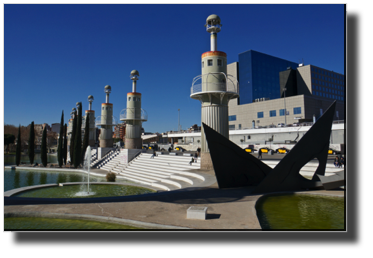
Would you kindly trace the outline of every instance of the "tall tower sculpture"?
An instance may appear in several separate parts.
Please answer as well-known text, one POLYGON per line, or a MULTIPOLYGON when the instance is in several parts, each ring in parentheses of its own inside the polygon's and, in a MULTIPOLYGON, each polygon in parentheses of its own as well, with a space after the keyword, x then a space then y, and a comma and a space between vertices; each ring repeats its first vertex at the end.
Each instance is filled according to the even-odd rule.
POLYGON ((109 95, 111 92, 111 87, 110 85, 106 85, 104 90, 106 94, 106 102, 102 103, 101 110, 101 117, 99 117, 96 121, 96 125, 101 126, 100 138, 100 147, 103 148, 111 148, 113 147, 113 143, 112 132, 113 134, 112 126, 115 125, 115 120, 113 116, 113 104, 109 103, 109 95))
MULTIPOLYGON (((190 97, 199 100, 201 103, 201 122, 206 124, 225 137, 229 139, 228 112, 228 101, 239 96, 238 91, 238 83, 236 78, 227 74, 227 57, 226 53, 217 50, 217 33, 221 31, 221 21, 218 15, 213 14, 207 17, 205 28, 206 26, 206 31, 210 33, 210 51, 206 52, 202 54, 202 74, 194 78, 192 84, 190 97)), ((201 124, 202 131, 201 134, 201 169, 213 169, 213 167, 203 128, 201 124)))
MULTIPOLYGON (((70 114, 71 117, 68 122, 67 132, 68 142, 68 152, 70 151, 71 147, 71 142, 73 122, 74 116, 75 116, 77 111, 76 112, 76 108, 72 108, 72 112, 70 114)), ((69 160, 69 156, 68 154, 68 158, 69 160)))
MULTIPOLYGON (((95 112, 96 111, 92 110, 92 103, 94 99, 95 98, 91 95, 89 95, 88 98, 89 105, 89 109, 87 110, 85 110, 85 119, 89 116, 89 146, 94 147, 95 147, 96 139, 95 119, 95 112)), ((85 121, 84 119, 84 123, 82 123, 82 128, 85 128, 85 121)))
POLYGON ((122 110, 120 114, 120 120, 126 122, 125 145, 125 149, 142 149, 142 140, 141 136, 142 122, 147 121, 147 115, 146 111, 141 108, 141 93, 136 92, 136 84, 140 73, 136 70, 132 70, 130 76, 132 83, 132 92, 127 93, 127 108, 122 110))

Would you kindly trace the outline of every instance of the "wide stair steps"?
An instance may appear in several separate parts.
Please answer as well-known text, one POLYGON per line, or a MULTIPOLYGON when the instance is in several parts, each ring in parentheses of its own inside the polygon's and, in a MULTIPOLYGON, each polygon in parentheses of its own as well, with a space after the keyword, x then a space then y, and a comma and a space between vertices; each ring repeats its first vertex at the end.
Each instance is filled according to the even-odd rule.
MULTIPOLYGON (((306 176, 313 176, 319 164, 320 163, 312 161, 310 162, 309 162, 301 168, 300 173, 301 175, 306 176)), ((339 172, 343 171, 343 168, 337 168, 332 164, 328 164, 327 162, 325 172, 325 176, 329 176, 333 175, 337 172, 339 172)), ((274 160, 262 160, 263 162, 272 168, 274 168, 279 162, 280 161, 274 160)))
POLYGON ((92 168, 104 169, 103 167, 109 163, 116 157, 119 155, 120 151, 118 150, 111 150, 110 152, 105 155, 102 159, 98 160, 92 164, 91 165, 92 168))
POLYGON ((189 164, 191 157, 185 156, 161 155, 151 158, 151 154, 143 153, 127 164, 122 163, 119 155, 113 158, 107 163, 100 168, 118 174, 118 177, 131 181, 163 189, 168 191, 188 187, 205 180, 203 176, 189 171, 192 170, 196 170, 200 169, 200 163, 195 163, 189 164))

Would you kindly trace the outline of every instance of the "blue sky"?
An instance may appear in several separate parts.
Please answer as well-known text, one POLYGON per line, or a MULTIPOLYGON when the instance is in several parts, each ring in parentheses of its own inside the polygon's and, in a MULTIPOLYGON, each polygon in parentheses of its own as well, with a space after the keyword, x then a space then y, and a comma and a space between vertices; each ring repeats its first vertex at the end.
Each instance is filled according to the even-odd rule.
POLYGON ((146 132, 161 132, 178 129, 178 109, 180 109, 180 121, 183 130, 201 121, 200 102, 190 98, 190 89, 193 78, 201 73, 200 61, 202 53, 210 50, 210 38, 204 26, 207 17, 211 14, 219 14, 223 25, 218 37, 218 50, 228 53, 228 63, 238 62, 238 54, 250 49, 295 62, 301 61, 344 74, 344 5, 289 5, 250 5, 167 5, 127 4, 125 5, 4 5, 4 124, 27 125, 32 121, 36 123, 58 123, 63 109, 65 113, 65 124, 75 103, 81 101, 84 109, 88 109, 87 95, 94 95, 93 109, 99 117, 101 103, 105 102, 104 86, 108 84, 112 86, 110 101, 114 106, 114 115, 119 119, 119 112, 126 107, 126 94, 132 90, 132 82, 129 77, 131 70, 137 69, 141 75, 136 88, 142 95, 142 108, 148 112, 148 121, 142 124, 146 132))

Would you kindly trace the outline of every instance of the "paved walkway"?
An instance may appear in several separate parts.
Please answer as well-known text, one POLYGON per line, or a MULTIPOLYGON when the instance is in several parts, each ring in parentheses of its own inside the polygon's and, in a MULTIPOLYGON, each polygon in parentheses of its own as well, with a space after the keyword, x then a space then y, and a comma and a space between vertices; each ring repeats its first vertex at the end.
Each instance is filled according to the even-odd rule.
MULTIPOLYGON (((255 204, 258 199, 262 195, 250 195, 250 188, 218 189, 216 180, 208 186, 202 187, 192 187, 170 192, 163 192, 150 195, 109 198, 104 201, 83 204, 84 200, 80 199, 79 203, 58 203, 58 199, 50 204, 18 205, 4 205, 4 214, 20 213, 24 215, 38 215, 43 214, 51 217, 68 216, 72 216, 76 218, 100 218, 107 221, 113 220, 122 221, 135 226, 150 228, 161 228, 165 230, 173 229, 162 225, 167 225, 198 230, 247 230, 249 229, 260 230, 260 225, 256 215, 255 204), (191 206, 208 207, 207 214, 207 220, 191 220, 186 218, 187 210, 191 206)), ((316 194, 344 196, 344 191, 312 191, 312 194, 316 194)), ((212 177, 214 176, 213 170, 201 172, 212 177)))

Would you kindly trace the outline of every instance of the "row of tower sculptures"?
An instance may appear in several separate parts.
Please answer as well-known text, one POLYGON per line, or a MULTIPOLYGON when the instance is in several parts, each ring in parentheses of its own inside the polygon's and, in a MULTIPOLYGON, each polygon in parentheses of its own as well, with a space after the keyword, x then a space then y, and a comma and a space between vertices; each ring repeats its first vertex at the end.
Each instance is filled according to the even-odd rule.
MULTIPOLYGON (((237 79, 227 73, 227 57, 226 53, 217 50, 217 33, 221 31, 222 24, 219 16, 213 14, 207 17, 205 26, 208 33, 210 33, 210 51, 206 52, 202 54, 202 74, 193 79, 190 98, 199 100, 201 104, 201 124, 204 123, 225 137, 229 139, 228 112, 228 102, 232 99, 239 97, 237 79)), ((147 114, 141 107, 141 93, 136 92, 136 85, 139 75, 138 71, 133 70, 130 76, 132 82, 132 92, 127 93, 127 108, 122 110, 120 114, 120 120, 126 122, 126 128, 125 149, 141 149, 142 145, 141 132, 142 122, 147 121, 147 114)), ((100 147, 113 147, 112 130, 112 126, 116 124, 113 115, 113 104, 109 103, 109 95, 111 91, 111 86, 105 85, 106 103, 102 103, 101 116, 96 119, 96 125, 101 126, 100 139, 100 147)), ((201 126, 201 169, 212 169, 213 167, 203 128, 201 126)), ((94 145, 95 133, 94 127, 95 123, 90 122, 90 145, 94 145)), ((90 121, 94 120, 94 112, 91 108, 91 104, 93 100, 93 96, 87 100, 91 103, 85 114, 90 116, 90 121)), ((70 118, 69 127, 72 122, 70 118)))
MULTIPOLYGON (((132 70, 130 77, 133 82, 132 87, 132 92, 127 93, 127 108, 123 109, 120 114, 120 120, 126 122, 126 136, 125 145, 126 149, 142 149, 141 129, 142 127, 142 122, 147 121, 147 114, 141 107, 141 93, 136 92, 136 84, 139 77, 139 72, 136 70, 132 70)), ((94 99, 93 95, 88 95, 89 109, 85 111, 85 115, 82 120, 82 129, 85 129, 85 120, 89 115, 89 144, 92 148, 96 146, 96 126, 100 127, 99 144, 101 148, 113 148, 113 138, 112 136, 113 132, 112 128, 116 125, 116 119, 113 115, 113 104, 109 102, 109 95, 111 92, 111 86, 106 84, 104 91, 106 94, 106 101, 101 106, 101 116, 95 118, 95 112, 92 108, 92 103, 94 99)), ((69 119, 68 128, 69 143, 70 143, 74 116, 78 114, 76 108, 73 108, 70 114, 71 118, 69 119)))

